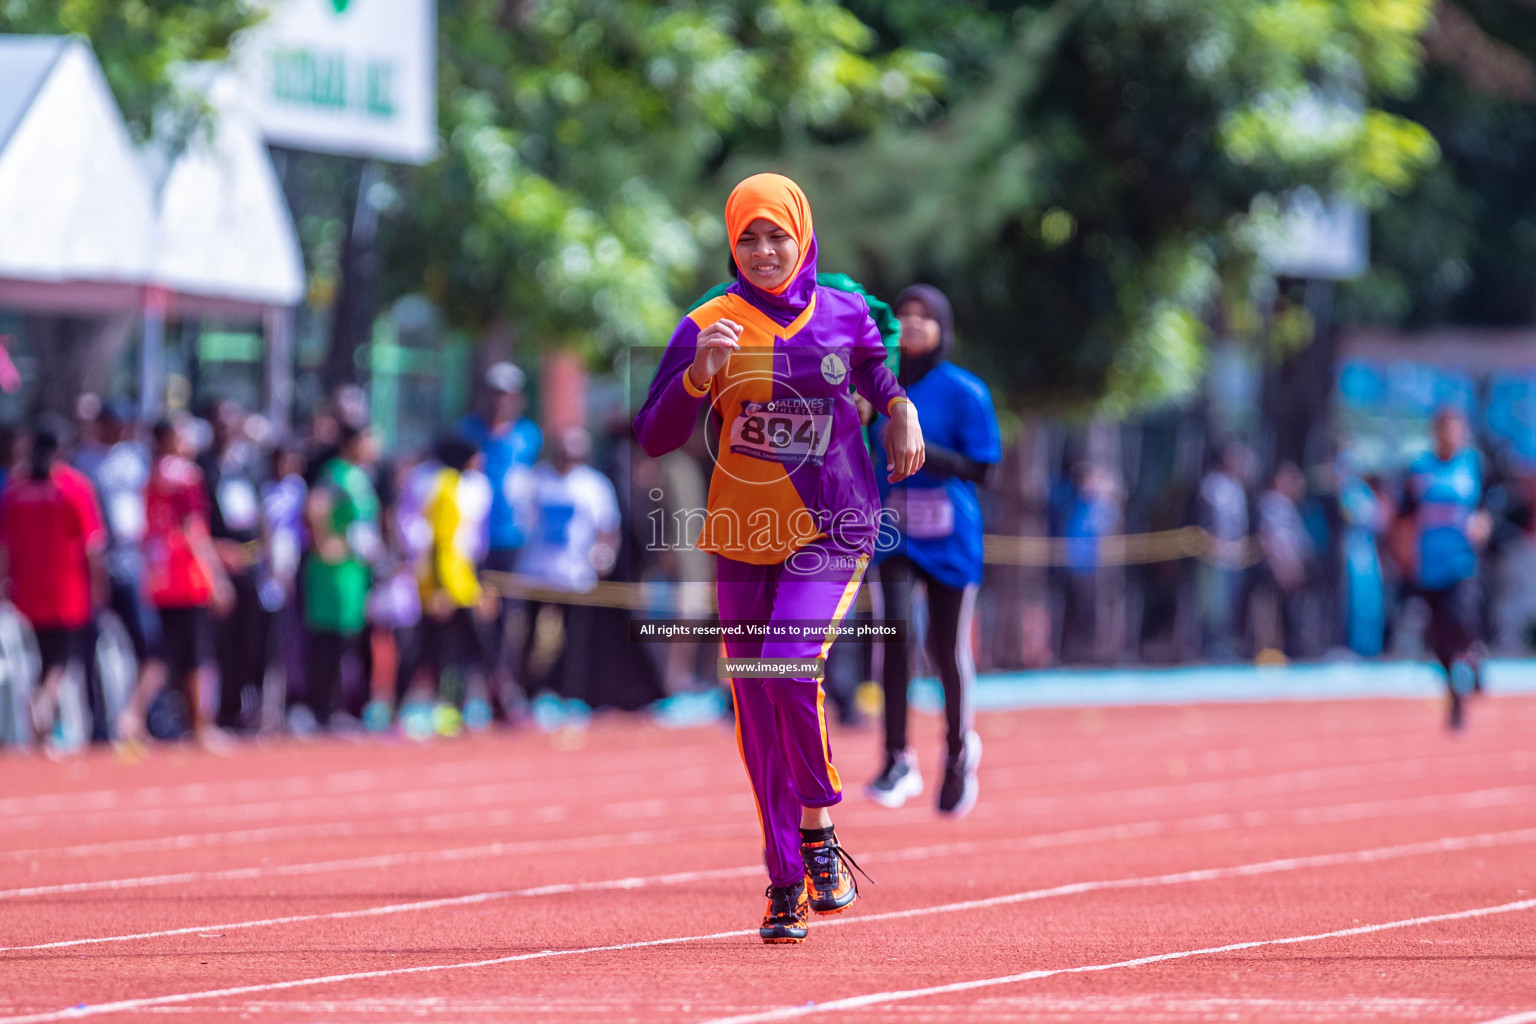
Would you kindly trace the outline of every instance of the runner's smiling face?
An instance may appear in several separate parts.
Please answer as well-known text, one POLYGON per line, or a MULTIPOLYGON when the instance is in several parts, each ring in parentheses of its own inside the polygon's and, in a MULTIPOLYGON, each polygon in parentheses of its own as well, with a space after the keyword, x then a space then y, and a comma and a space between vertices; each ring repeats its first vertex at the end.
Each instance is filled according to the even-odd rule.
POLYGON ((747 225, 735 243, 734 252, 736 264, 750 283, 766 291, 772 291, 785 283, 798 263, 800 251, 795 239, 784 229, 763 218, 757 218, 747 225))

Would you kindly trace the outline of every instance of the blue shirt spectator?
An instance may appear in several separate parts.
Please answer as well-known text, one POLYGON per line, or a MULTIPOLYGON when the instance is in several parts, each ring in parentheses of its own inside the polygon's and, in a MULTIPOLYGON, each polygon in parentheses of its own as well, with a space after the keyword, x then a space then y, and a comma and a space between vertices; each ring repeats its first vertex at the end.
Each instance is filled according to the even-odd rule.
POLYGON ((1477 572, 1477 556, 1471 535, 1472 521, 1482 499, 1481 459, 1475 450, 1463 449, 1445 457, 1437 451, 1426 452, 1412 464, 1407 484, 1405 510, 1412 512, 1417 532, 1418 583, 1427 589, 1439 590, 1475 576, 1477 572))
POLYGON ((478 446, 485 456, 484 472, 492 487, 492 502, 488 520, 488 565, 506 572, 511 565, 498 565, 523 546, 526 537, 517 510, 526 507, 531 481, 531 469, 538 459, 542 444, 542 434, 537 425, 524 415, 524 374, 511 362, 498 362, 487 369, 480 408, 460 421, 457 428, 460 434, 478 446))

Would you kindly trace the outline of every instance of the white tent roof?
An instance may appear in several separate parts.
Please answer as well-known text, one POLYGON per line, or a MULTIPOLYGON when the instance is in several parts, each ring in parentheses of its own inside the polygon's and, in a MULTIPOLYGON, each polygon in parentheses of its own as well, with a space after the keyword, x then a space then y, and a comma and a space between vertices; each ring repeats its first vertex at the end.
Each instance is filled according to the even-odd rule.
POLYGON ((262 138, 239 101, 236 79, 200 68, 189 72, 189 85, 199 75, 217 115, 211 137, 196 136, 171 166, 157 199, 148 166, 153 158, 135 149, 93 52, 81 41, 58 37, 0 35, 0 307, 52 313, 138 309, 144 285, 159 285, 171 294, 173 308, 190 312, 255 312, 264 307, 295 305, 303 296, 305 282, 297 234, 262 138))
POLYGON ((132 306, 134 288, 145 281, 151 269, 156 219, 152 195, 136 153, 94 54, 81 42, 63 38, 0 36, 0 304, 29 309, 84 309, 132 306))
POLYGON ((0 98, 0 149, 8 141, 65 47, 66 40, 56 37, 34 37, 13 36, 0 38, 0 98))
POLYGON ((239 96, 239 81, 231 75, 202 68, 196 70, 216 114, 213 135, 194 137, 172 167, 162 189, 159 207, 159 235, 154 265, 154 279, 176 295, 177 308, 189 308, 209 299, 222 306, 231 302, 264 306, 291 306, 303 299, 305 278, 297 233, 261 133, 239 96))

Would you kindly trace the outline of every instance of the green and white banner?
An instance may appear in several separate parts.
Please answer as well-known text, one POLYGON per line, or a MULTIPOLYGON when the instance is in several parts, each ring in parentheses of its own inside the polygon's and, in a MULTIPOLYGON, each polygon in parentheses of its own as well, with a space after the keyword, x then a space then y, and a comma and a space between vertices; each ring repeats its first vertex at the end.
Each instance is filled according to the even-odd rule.
POLYGON ((412 163, 428 162, 436 151, 435 0, 267 0, 268 18, 242 35, 235 54, 263 132, 271 143, 295 148, 412 163))

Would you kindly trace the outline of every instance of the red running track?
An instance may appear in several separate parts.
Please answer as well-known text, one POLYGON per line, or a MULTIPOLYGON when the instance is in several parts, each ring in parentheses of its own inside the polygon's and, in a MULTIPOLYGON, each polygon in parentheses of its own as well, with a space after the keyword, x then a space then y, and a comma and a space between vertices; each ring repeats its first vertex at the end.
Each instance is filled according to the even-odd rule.
MULTIPOLYGON (((888 812, 854 795, 835 812, 844 841, 879 882, 850 913, 815 922, 804 946, 761 946, 756 937, 763 885, 756 821, 732 734, 722 727, 670 732, 632 719, 601 720, 582 738, 520 732, 420 746, 396 742, 251 743, 224 757, 168 748, 133 763, 104 752, 61 763, 16 754, 0 760, 0 1024, 78 1019, 313 1022, 734 1021, 1249 1021, 1407 1020, 1536 1022, 1536 698, 1507 697, 1482 703, 1466 735, 1444 733, 1437 704, 1407 701, 1020 711, 983 715, 982 802, 964 821, 939 820, 927 802, 888 812)), ((841 732, 833 738, 845 780, 864 780, 876 769, 875 734, 841 732)), ((938 721, 919 723, 929 773, 938 755, 938 721)))

